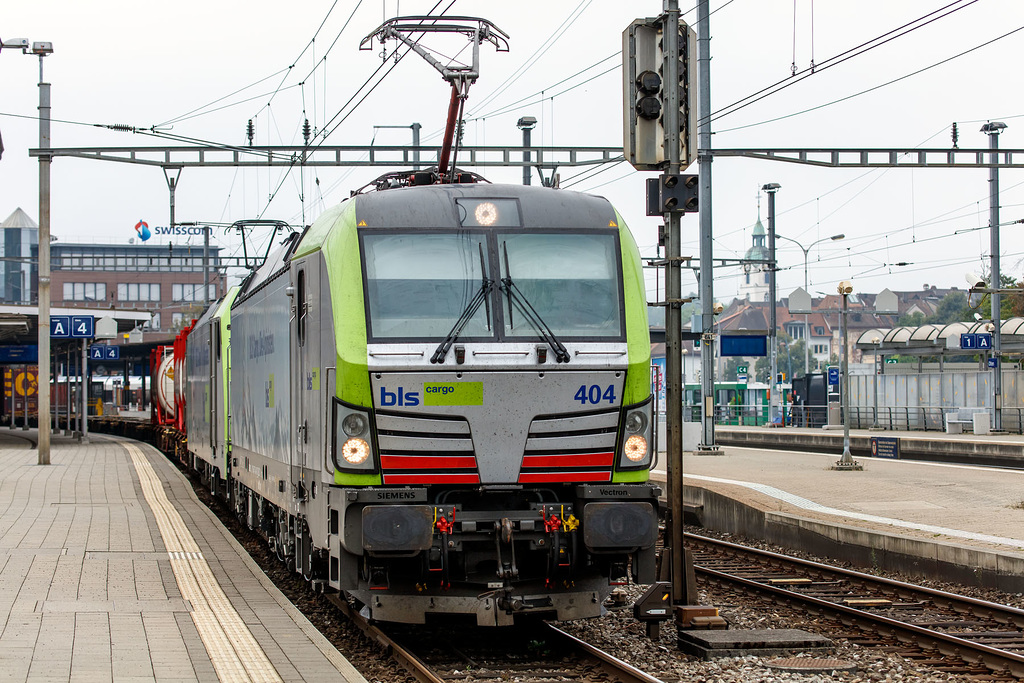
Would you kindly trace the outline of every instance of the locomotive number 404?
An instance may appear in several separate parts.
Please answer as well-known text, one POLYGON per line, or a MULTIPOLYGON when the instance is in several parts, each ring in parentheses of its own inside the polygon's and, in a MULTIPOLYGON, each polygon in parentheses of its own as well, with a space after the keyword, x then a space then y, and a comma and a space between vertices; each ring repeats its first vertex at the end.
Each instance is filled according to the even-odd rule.
POLYGON ((615 403, 616 399, 614 385, 610 385, 604 388, 599 385, 581 385, 575 394, 574 399, 584 405, 588 404, 598 404, 605 401, 611 404, 615 403))

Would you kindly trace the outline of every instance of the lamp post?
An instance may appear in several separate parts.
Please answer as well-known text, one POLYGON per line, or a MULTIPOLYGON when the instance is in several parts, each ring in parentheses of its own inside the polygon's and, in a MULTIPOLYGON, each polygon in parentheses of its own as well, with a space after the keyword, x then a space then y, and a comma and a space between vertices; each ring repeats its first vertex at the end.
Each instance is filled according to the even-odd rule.
POLYGON ((841 281, 838 287, 838 292, 842 297, 841 320, 841 336, 843 347, 841 378, 843 422, 844 430, 843 453, 840 460, 833 465, 832 469, 843 471, 863 470, 863 466, 854 460, 850 451, 849 418, 849 355, 848 332, 848 297, 853 291, 852 283, 848 281, 841 281))
MULTIPOLYGON (((794 239, 775 234, 776 238, 792 242, 798 246, 802 251, 804 256, 804 291, 809 293, 808 276, 808 259, 809 251, 816 245, 828 241, 838 241, 845 238, 845 234, 840 233, 829 237, 820 239, 812 243, 806 248, 800 243, 794 239)), ((805 338, 805 377, 809 372, 809 347, 810 343, 809 320, 809 315, 805 313, 804 316, 805 338)))
POLYGON ((763 185, 762 190, 768 194, 768 209, 769 291, 768 295, 769 307, 769 349, 770 371, 769 385, 771 389, 769 398, 771 418, 773 425, 778 415, 778 394, 777 339, 776 334, 777 322, 776 299, 776 274, 775 245, 775 194, 782 186, 776 182, 763 185))
POLYGON ((879 367, 878 363, 879 359, 878 352, 880 349, 881 339, 877 336, 872 338, 871 342, 875 346, 876 350, 873 356, 874 400, 873 409, 873 422, 871 430, 881 430, 878 420, 878 381, 879 367))
POLYGON ((996 164, 998 160, 998 137, 1001 131, 1007 127, 1003 122, 988 122, 980 130, 989 136, 989 145, 992 165, 989 169, 990 197, 990 240, 991 262, 991 315, 993 328, 993 343, 992 354, 995 359, 995 366, 993 370, 993 420, 992 431, 1002 432, 1001 407, 1001 314, 1000 287, 999 220, 999 173, 996 164))
POLYGON ((528 151, 531 146, 531 132, 537 124, 537 118, 530 116, 525 116, 518 119, 517 126, 523 133, 523 146, 526 150, 523 155, 524 160, 523 173, 523 185, 531 185, 531 170, 529 164, 531 160, 531 153, 528 151))
MULTIPOLYGON (((50 228, 50 172, 51 156, 43 152, 39 157, 39 209, 37 286, 38 294, 38 350, 37 373, 38 433, 37 448, 39 465, 50 465, 50 228)), ((45 82, 43 76, 43 58, 53 52, 52 42, 33 42, 30 47, 27 39, 0 42, 0 48, 20 48, 24 54, 33 54, 39 56, 39 148, 44 151, 50 148, 50 84, 45 82)))

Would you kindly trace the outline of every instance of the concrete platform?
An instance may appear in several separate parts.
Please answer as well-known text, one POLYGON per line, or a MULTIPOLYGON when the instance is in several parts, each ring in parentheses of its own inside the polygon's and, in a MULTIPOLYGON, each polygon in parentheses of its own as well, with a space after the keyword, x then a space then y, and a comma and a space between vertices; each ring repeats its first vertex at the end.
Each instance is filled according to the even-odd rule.
POLYGON ((364 679, 271 583, 210 512, 195 497, 189 484, 164 456, 145 444, 92 435, 87 445, 59 435, 53 438, 50 466, 40 466, 31 443, 36 430, 0 428, 0 681, 346 681, 364 683, 364 679))
MULTIPOLYGON (((683 459, 685 503, 689 512, 708 528, 747 536, 868 567, 905 572, 909 576, 930 577, 1024 593, 1024 470, 857 456, 865 470, 848 472, 830 470, 838 456, 808 447, 798 451, 730 446, 716 458, 686 453, 683 459)), ((972 440, 973 436, 936 434, 929 439, 937 450, 972 440)), ((1024 450, 1024 437, 1003 435, 995 438, 1003 445, 1024 450)), ((653 477, 664 480, 664 452, 653 477)), ((788 429, 766 430, 777 436, 789 433, 788 429)))

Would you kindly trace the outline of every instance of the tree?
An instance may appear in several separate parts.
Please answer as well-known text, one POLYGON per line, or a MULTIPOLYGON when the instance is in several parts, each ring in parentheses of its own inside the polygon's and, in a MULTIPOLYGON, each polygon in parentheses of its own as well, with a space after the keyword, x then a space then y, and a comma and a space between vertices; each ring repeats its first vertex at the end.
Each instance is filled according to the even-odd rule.
POLYGON ((898 326, 917 327, 925 324, 925 317, 923 313, 919 311, 916 311, 911 314, 905 314, 898 319, 898 326))
MULTIPOLYGON (((805 374, 804 351, 804 340, 793 341, 789 335, 781 334, 776 338, 777 344, 777 371, 785 374, 787 382, 791 381, 793 377, 805 374)), ((754 367, 756 381, 769 384, 770 360, 767 356, 758 358, 754 367)))
POLYGON ((1024 279, 1011 285, 1016 291, 1006 294, 1001 300, 1001 308, 1002 318, 1005 319, 1012 317, 1024 317, 1024 279))
POLYGON ((925 319, 925 323, 936 324, 946 324, 954 322, 968 321, 973 319, 972 311, 968 307, 967 297, 963 291, 952 291, 942 298, 937 307, 935 313, 925 319))
POLYGON ((738 367, 741 365, 747 365, 747 363, 742 357, 726 357, 723 367, 722 375, 719 379, 724 382, 738 381, 738 367))

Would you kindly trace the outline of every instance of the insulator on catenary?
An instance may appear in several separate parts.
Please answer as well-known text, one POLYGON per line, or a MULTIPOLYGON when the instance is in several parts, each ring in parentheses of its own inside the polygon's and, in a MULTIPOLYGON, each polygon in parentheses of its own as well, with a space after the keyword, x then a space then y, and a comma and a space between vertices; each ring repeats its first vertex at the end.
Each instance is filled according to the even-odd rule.
POLYGON ((247 125, 246 130, 249 146, 252 146, 254 137, 254 125, 252 119, 249 119, 247 125))

